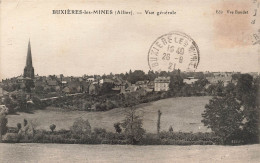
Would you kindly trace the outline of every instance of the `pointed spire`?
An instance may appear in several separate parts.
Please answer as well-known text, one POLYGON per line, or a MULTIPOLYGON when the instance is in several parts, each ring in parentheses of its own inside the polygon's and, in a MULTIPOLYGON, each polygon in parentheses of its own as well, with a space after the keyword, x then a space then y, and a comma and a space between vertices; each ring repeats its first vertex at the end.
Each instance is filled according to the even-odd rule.
POLYGON ((26 64, 24 70, 24 78, 28 77, 29 78, 33 79, 34 77, 34 69, 32 63, 32 58, 31 49, 30 40, 29 38, 28 48, 27 55, 26 64))
POLYGON ((31 67, 32 67, 32 59, 31 50, 30 39, 29 37, 28 49, 27 53, 26 66, 31 67))

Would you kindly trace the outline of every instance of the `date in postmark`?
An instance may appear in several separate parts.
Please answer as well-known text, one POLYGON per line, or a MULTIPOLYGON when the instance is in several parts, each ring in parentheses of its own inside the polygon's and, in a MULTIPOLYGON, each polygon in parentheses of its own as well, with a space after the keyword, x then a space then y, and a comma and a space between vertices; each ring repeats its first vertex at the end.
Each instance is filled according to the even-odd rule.
POLYGON ((163 71, 172 71, 176 69, 179 69, 183 71, 194 71, 197 69, 200 59, 199 49, 197 45, 193 39, 189 36, 181 32, 173 32, 163 35, 154 41, 149 50, 148 55, 148 63, 151 70, 158 71, 158 72, 163 71))

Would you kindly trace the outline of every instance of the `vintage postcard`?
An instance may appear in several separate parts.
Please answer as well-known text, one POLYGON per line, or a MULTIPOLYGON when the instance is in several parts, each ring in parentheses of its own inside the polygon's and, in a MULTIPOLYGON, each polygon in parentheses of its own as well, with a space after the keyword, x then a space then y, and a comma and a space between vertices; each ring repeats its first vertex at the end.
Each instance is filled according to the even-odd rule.
POLYGON ((260 0, 143 0, 139 1, 113 0, 0 0, 0 162, 146 162, 260 162, 259 128, 260 108, 260 18, 260 0))

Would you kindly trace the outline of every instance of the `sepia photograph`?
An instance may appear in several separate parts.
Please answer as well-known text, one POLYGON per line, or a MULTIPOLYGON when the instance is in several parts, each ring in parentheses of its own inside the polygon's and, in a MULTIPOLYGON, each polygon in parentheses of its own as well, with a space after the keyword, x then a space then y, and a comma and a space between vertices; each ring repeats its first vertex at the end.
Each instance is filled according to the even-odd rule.
POLYGON ((8 163, 32 162, 39 163, 74 162, 119 163, 123 162, 158 163, 185 162, 204 163, 220 162, 241 163, 260 163, 260 33, 260 0, 142 0, 138 1, 114 0, 0 0, 0 163, 8 163))

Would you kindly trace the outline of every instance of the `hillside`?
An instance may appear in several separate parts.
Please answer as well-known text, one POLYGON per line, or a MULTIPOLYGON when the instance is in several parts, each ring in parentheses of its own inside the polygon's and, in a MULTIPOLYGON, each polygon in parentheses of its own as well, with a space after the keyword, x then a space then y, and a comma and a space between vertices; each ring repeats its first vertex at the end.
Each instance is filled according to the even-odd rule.
MULTIPOLYGON (((205 127, 201 122, 201 113, 203 112, 205 104, 207 104, 211 97, 180 97, 174 98, 165 99, 154 102, 138 105, 138 114, 143 115, 143 126, 147 132, 156 132, 157 114, 158 109, 160 109, 162 113, 161 120, 161 130, 168 130, 169 126, 173 127, 174 131, 193 132, 205 132, 210 130, 205 127)), ((19 113, 16 115, 8 115, 8 126, 15 127, 18 122, 22 123, 24 118, 34 121, 37 125, 37 129, 44 129, 49 130, 49 126, 53 124, 57 125, 56 130, 63 129, 68 129, 73 123, 76 118, 81 117, 89 120, 92 128, 99 127, 104 128, 109 131, 114 131, 113 123, 122 121, 124 118, 124 108, 119 108, 113 109, 109 111, 103 112, 96 112, 74 111, 66 111, 59 108, 50 108, 50 107, 44 110, 36 110, 33 114, 25 113, 19 113)))

